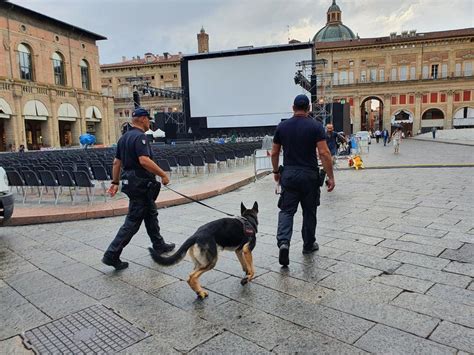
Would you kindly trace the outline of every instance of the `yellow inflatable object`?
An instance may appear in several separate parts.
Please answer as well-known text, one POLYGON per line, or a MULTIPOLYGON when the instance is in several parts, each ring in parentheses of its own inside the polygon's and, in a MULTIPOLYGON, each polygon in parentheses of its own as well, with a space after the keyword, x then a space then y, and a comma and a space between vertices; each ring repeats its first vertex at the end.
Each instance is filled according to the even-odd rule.
POLYGON ((357 170, 365 168, 364 167, 363 161, 360 156, 361 155, 355 155, 355 156, 351 158, 352 162, 352 166, 357 170))

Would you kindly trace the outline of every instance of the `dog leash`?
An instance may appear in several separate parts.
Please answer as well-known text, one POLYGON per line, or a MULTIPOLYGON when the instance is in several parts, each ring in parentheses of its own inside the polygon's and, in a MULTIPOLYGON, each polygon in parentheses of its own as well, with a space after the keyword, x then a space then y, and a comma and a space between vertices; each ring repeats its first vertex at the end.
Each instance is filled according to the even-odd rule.
POLYGON ((167 185, 164 185, 167 189, 183 197, 201 205, 208 208, 224 214, 230 217, 239 217, 234 215, 223 211, 208 205, 202 202, 184 194, 177 191, 171 188, 167 185))

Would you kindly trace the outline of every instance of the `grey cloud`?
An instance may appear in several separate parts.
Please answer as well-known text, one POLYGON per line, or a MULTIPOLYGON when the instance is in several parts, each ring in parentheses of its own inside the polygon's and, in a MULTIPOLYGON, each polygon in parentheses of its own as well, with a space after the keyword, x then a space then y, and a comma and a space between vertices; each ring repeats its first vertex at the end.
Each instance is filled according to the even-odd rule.
MULTIPOLYGON (((109 40, 99 42, 101 63, 119 62, 122 55, 129 57, 149 52, 194 53, 197 49, 196 35, 203 25, 209 34, 211 50, 222 50, 235 48, 242 45, 265 45, 285 43, 288 37, 287 26, 290 26, 290 37, 305 41, 311 38, 326 23, 325 14, 332 0, 138 0, 132 1, 90 0, 12 0, 18 4, 89 30, 106 36, 109 40)), ((470 0, 381 0, 337 0, 343 12, 343 22, 362 37, 384 36, 393 31, 416 29, 421 32, 468 27, 474 27, 474 1, 470 0)))

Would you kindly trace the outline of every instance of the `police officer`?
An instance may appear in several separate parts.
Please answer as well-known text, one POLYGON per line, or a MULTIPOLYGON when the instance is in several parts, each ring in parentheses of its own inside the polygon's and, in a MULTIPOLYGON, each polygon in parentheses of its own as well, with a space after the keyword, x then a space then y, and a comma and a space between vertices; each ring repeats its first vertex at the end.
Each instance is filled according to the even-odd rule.
POLYGON ((113 164, 113 178, 109 191, 112 198, 117 192, 121 174, 122 182, 122 191, 129 196, 129 209, 124 223, 105 253, 102 262, 107 265, 112 266, 117 270, 128 268, 128 263, 120 260, 120 255, 123 249, 137 232, 144 219, 147 232, 151 240, 153 248, 159 253, 168 252, 174 249, 175 243, 166 243, 160 233, 160 229, 157 218, 158 214, 155 202, 160 190, 161 185, 154 176, 160 176, 164 185, 169 184, 169 179, 165 172, 152 160, 152 151, 145 134, 150 127, 150 117, 148 111, 142 108, 138 108, 133 111, 131 126, 125 134, 118 140, 116 154, 113 164))
POLYGON ((303 214, 302 236, 303 240, 303 254, 309 254, 319 249, 315 236, 317 207, 320 199, 320 188, 323 184, 324 177, 320 177, 316 152, 317 150, 327 176, 326 185, 329 192, 334 189, 335 183, 332 166, 331 154, 327 146, 324 128, 321 123, 308 117, 310 103, 307 95, 298 95, 294 100, 293 109, 294 113, 293 117, 280 123, 275 132, 272 148, 271 158, 273 168, 274 180, 281 185, 281 194, 278 203, 280 210, 278 220, 277 243, 279 250, 279 261, 282 266, 287 266, 289 262, 289 250, 293 227, 293 218, 300 203, 303 214), (279 155, 283 147, 283 167, 279 167, 279 155))

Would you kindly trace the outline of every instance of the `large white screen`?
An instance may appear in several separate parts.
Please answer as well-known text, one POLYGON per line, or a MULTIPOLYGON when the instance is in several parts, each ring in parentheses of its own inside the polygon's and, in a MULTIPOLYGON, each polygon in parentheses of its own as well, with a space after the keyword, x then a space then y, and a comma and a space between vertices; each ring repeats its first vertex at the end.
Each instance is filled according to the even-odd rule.
POLYGON ((208 128, 263 126, 276 125, 283 119, 291 115, 291 108, 294 97, 303 92, 302 88, 294 83, 294 76, 296 69, 295 63, 305 60, 311 60, 311 48, 290 50, 257 54, 238 55, 215 58, 194 59, 188 61, 190 110, 191 117, 207 117, 208 128))

